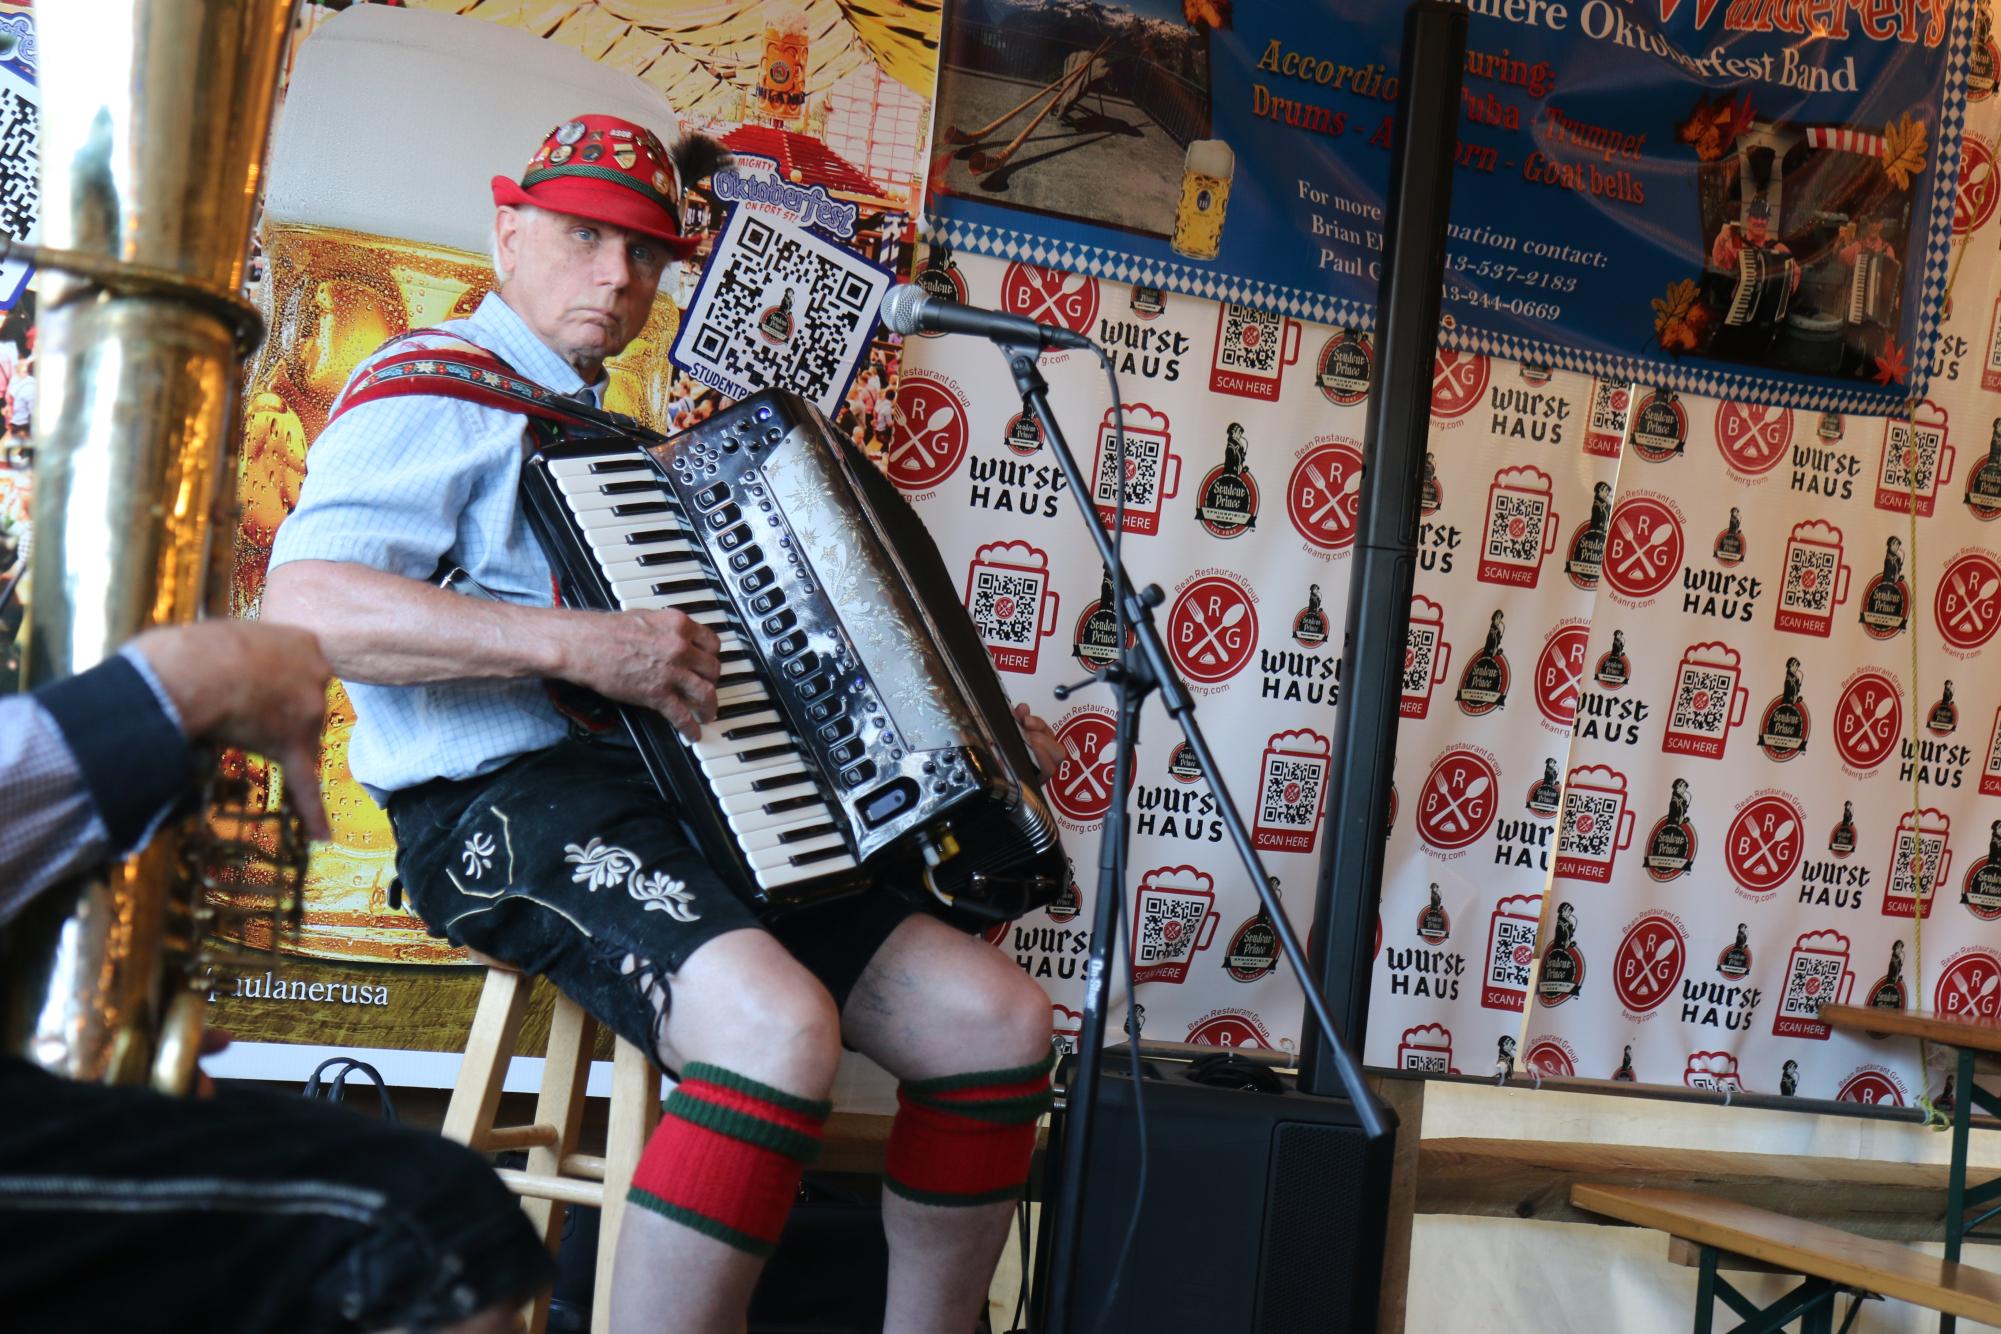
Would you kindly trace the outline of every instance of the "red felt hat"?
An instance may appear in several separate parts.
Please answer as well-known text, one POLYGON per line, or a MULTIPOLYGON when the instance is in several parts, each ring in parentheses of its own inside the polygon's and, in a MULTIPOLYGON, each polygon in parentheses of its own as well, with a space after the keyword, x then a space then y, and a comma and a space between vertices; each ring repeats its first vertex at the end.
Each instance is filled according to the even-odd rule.
POLYGON ((673 260, 690 257, 705 238, 684 233, 684 164, 691 155, 680 150, 689 146, 710 170, 715 165, 712 140, 686 135, 671 154, 651 130, 619 117, 587 114, 565 122, 551 131, 529 162, 519 183, 497 175, 490 181, 496 206, 532 205, 646 234, 663 242, 673 260))

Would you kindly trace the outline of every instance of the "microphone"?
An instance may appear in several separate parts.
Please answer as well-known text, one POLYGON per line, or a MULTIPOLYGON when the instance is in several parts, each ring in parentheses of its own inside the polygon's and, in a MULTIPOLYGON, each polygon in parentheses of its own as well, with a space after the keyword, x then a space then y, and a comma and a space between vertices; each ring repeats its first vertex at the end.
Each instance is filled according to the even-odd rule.
POLYGON ((1081 334, 1025 318, 965 305, 939 298, 913 284, 899 284, 890 290, 881 305, 880 316, 887 329, 906 336, 927 332, 972 334, 1000 343, 1032 343, 1045 348, 1093 349, 1095 345, 1081 334))

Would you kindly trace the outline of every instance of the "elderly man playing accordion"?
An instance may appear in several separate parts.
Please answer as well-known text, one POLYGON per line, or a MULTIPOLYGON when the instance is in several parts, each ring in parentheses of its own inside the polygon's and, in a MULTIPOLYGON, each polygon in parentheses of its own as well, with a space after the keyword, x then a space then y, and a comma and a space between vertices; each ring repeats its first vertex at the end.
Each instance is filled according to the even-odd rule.
MULTIPOLYGON (((681 1078, 635 1177, 617 1259, 613 1321, 622 1330, 735 1331, 821 1135, 843 1043, 901 1079, 882 1210, 892 1258, 885 1329, 913 1334, 972 1329, 1030 1163, 1036 1115, 1049 1104, 1050 1014, 1046 996, 1007 957, 894 892, 875 893, 765 927, 690 847, 633 749, 574 725, 547 687, 551 681, 661 713, 690 740, 715 717, 719 638, 677 610, 580 611, 551 606, 551 572, 518 502, 527 421, 518 410, 440 392, 355 400, 355 380, 311 453, 299 508, 278 530, 262 614, 314 628, 357 708, 350 765, 394 821, 402 885, 432 931, 545 977, 681 1078), (491 598, 467 597, 435 583, 456 566, 491 598)), ((602 403, 605 366, 643 327, 665 269, 697 248, 683 226, 682 189, 717 166, 720 150, 697 135, 665 147, 650 130, 610 116, 583 116, 554 130, 517 181, 493 178, 496 288, 470 317, 396 341, 375 355, 472 345, 550 392, 602 403)), ((1062 760, 1046 725, 1020 712, 1029 741, 1046 770, 1062 760)))

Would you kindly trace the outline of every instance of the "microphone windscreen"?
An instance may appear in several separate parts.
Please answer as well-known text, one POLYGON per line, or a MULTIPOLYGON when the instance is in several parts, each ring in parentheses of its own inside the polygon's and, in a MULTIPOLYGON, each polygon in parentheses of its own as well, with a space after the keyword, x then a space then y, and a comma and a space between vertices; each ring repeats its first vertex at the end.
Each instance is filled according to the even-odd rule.
POLYGON ((924 289, 912 284, 899 284, 891 289, 885 297, 880 308, 880 317, 884 325, 893 332, 907 337, 924 331, 922 321, 924 309, 931 297, 924 289))

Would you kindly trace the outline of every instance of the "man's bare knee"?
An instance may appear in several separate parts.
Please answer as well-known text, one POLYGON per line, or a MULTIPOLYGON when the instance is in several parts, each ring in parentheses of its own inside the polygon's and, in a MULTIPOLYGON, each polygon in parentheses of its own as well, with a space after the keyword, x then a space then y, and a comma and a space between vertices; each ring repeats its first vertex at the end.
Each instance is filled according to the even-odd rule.
POLYGON ((983 1023, 991 1033, 998 1064, 1005 1066, 1026 1065, 1042 1059, 1049 1052, 1052 1036, 1051 1011, 1048 996, 1025 972, 1011 964, 980 977, 974 1002, 984 1013, 983 1023))
POLYGON ((662 1053, 669 1064, 701 1060, 805 1096, 820 1097, 830 1088, 840 1057, 840 1014, 825 988, 770 936, 748 930, 719 938, 698 949, 671 981, 672 1000, 662 1053))

